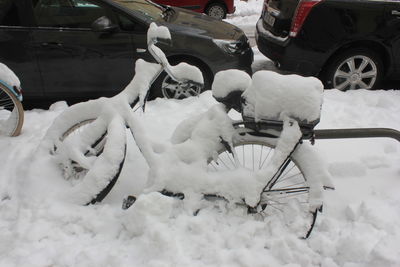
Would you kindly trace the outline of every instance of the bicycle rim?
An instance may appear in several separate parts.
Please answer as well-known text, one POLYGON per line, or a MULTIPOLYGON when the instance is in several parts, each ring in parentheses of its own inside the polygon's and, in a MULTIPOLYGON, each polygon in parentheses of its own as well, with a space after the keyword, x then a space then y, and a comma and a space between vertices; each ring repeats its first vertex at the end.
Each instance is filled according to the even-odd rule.
POLYGON ((21 131, 23 123, 24 117, 24 113, 22 104, 8 88, 1 84, 0 85, 0 135, 15 136, 19 135, 21 131))
MULTIPOLYGON (((69 181, 72 187, 79 188, 80 184, 86 182, 85 179, 97 179, 89 172, 93 171, 92 168, 87 168, 83 167, 77 162, 70 159, 60 164, 61 166, 64 178, 69 181)), ((105 185, 97 191, 92 191, 91 196, 86 199, 91 199, 83 204, 87 205, 101 202, 106 197, 113 187, 118 179, 123 167, 125 160, 127 151, 126 150, 126 142, 119 147, 123 150, 123 158, 115 165, 119 165, 115 168, 109 168, 114 170, 109 176, 105 185)), ((79 139, 81 134, 84 132, 85 128, 90 127, 90 124, 96 120, 94 119, 88 119, 75 124, 66 131, 60 136, 60 141, 63 142, 70 141, 70 139, 79 139)), ((92 142, 90 149, 83 153, 84 157, 91 157, 95 158, 94 162, 105 152, 107 141, 107 132, 92 142)), ((96 167, 96 162, 92 165, 96 167)))

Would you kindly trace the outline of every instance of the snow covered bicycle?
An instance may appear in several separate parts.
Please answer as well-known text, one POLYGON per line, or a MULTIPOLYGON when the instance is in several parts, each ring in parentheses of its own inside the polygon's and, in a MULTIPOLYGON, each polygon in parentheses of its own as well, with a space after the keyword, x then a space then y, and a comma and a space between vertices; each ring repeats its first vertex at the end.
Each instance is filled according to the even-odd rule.
MULTIPOLYGON (((157 144, 147 139, 139 118, 133 109, 134 105, 144 107, 149 88, 161 72, 165 70, 175 80, 189 89, 193 86, 197 87, 203 82, 201 73, 197 68, 184 63, 171 67, 164 54, 155 44, 161 40, 171 40, 168 29, 151 24, 148 34, 148 48, 158 63, 150 63, 139 59, 136 63, 136 74, 130 84, 119 94, 111 98, 101 98, 72 106, 59 116, 50 127, 42 144, 43 148, 50 151, 60 166, 64 176, 72 186, 64 195, 76 203, 87 204, 99 202, 108 194, 118 179, 125 161, 127 131, 132 135, 150 168, 149 183, 146 192, 158 191, 167 196, 183 198, 194 192, 201 193, 205 199, 221 200, 242 205, 248 213, 268 215, 273 214, 283 217, 288 225, 308 238, 314 225, 317 213, 322 207, 322 190, 327 187, 332 187, 327 174, 312 151, 302 141, 313 137, 313 128, 319 119, 322 85, 318 80, 311 78, 304 85, 309 96, 309 86, 313 87, 314 97, 295 95, 296 105, 290 103, 282 111, 279 100, 282 94, 260 91, 265 77, 270 81, 279 81, 270 88, 278 85, 283 81, 262 72, 251 79, 245 72, 230 70, 217 74, 213 86, 213 95, 221 103, 212 107, 205 113, 185 120, 177 127, 170 144, 157 144), (227 114, 233 108, 243 113, 243 122, 233 122, 227 114), (274 101, 270 103, 259 102, 264 93, 271 94, 266 98, 274 101), (265 113, 272 116, 262 117, 265 113), (265 110, 266 105, 272 108, 265 110)), ((125 204, 126 208, 136 200, 132 196, 125 204)), ((298 78, 301 83, 304 78, 298 78)))
POLYGON ((4 64, 0 63, 0 135, 13 136, 18 136, 21 131, 24 119, 24 112, 22 102, 22 95, 21 91, 20 82, 16 75, 4 64))

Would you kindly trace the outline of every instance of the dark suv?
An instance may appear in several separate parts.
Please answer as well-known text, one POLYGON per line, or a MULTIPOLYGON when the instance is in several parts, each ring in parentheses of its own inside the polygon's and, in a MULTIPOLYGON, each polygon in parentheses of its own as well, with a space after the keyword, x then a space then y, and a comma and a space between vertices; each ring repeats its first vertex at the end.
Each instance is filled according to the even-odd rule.
MULTIPOLYGON (((215 72, 226 69, 237 68, 250 72, 253 58, 253 52, 243 31, 232 25, 201 14, 174 7, 164 7, 145 0, 0 0, 0 62, 6 64, 20 77, 24 91, 24 105, 39 102, 49 103, 58 100, 66 100, 71 103, 84 99, 114 95, 126 86, 134 76, 134 64, 137 58, 152 60, 147 48, 147 29, 152 22, 168 27, 172 37, 172 46, 159 43, 172 65, 184 61, 200 68, 205 79, 205 88, 209 89, 215 72)), ((155 83, 151 93, 153 97, 160 96, 179 98, 200 92, 201 88, 180 88, 164 72, 155 83)))
POLYGON ((400 74, 400 1, 389 0, 265 0, 261 18, 257 23, 256 32, 256 39, 260 51, 276 63, 280 69, 305 75, 318 76, 324 83, 327 88, 336 88, 343 90, 365 88, 376 88, 383 77, 394 78, 400 74))

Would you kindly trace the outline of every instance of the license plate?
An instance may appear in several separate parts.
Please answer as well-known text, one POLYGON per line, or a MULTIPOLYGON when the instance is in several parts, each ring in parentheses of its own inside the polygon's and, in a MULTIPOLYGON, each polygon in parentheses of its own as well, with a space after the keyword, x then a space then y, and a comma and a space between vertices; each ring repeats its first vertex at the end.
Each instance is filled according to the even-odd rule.
POLYGON ((268 13, 265 13, 264 20, 268 25, 273 26, 275 22, 275 17, 274 17, 268 13))

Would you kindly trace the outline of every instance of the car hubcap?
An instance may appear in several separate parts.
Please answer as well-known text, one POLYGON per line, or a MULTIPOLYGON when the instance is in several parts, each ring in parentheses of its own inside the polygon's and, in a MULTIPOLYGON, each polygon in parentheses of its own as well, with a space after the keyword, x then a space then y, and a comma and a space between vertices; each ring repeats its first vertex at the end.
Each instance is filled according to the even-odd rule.
POLYGON ((200 85, 196 85, 179 82, 177 82, 172 79, 168 76, 166 76, 163 81, 162 84, 162 91, 163 97, 167 98, 178 99, 182 99, 193 96, 198 96, 201 92, 202 88, 200 85))
POLYGON ((335 73, 333 79, 333 87, 343 91, 351 89, 371 89, 374 85, 378 74, 376 65, 372 59, 368 57, 364 56, 358 55, 349 58, 343 61, 339 66, 335 73))
POLYGON ((223 19, 224 15, 224 11, 222 7, 218 6, 213 6, 209 8, 208 15, 214 18, 221 19, 223 19))

